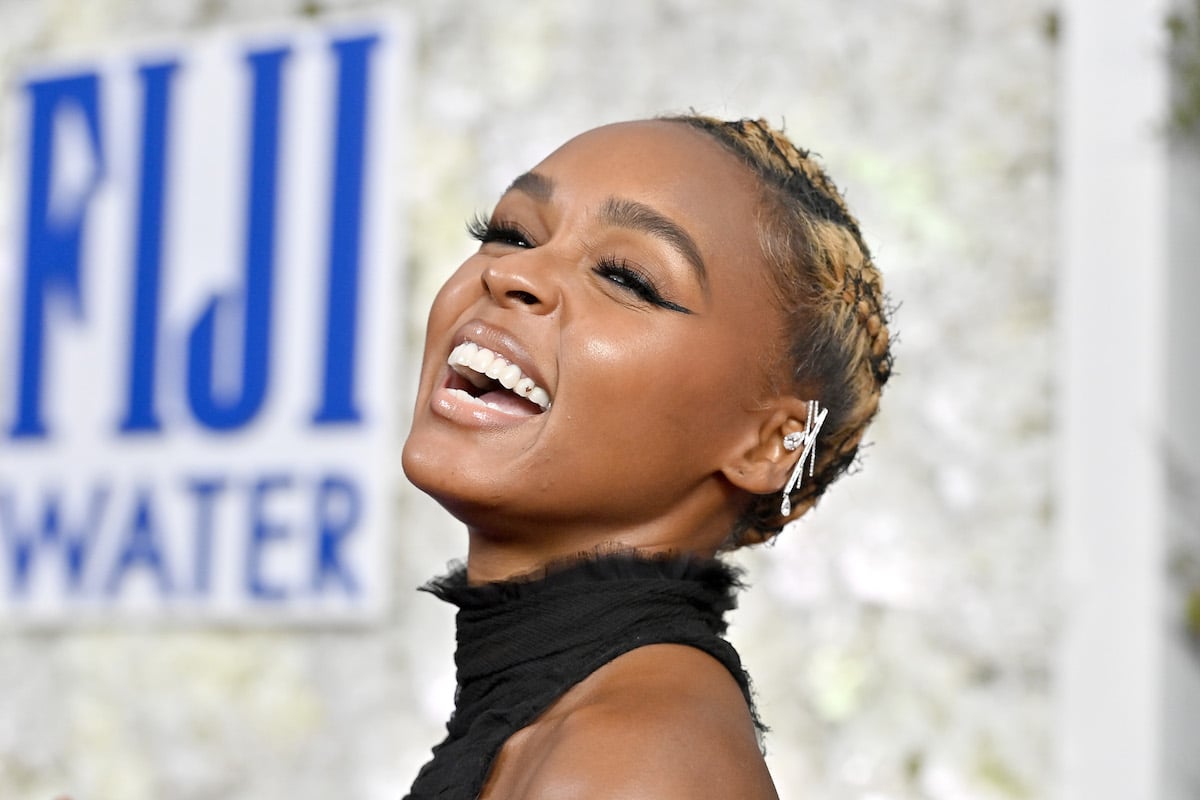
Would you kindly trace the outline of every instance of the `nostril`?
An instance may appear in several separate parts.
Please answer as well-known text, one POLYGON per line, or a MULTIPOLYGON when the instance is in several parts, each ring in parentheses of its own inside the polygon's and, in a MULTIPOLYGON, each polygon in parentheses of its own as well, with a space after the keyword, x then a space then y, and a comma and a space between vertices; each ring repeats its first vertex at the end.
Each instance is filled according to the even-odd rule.
POLYGON ((548 313, 557 303, 557 287, 543 274, 547 271, 536 267, 536 259, 532 259, 523 252, 496 259, 482 270, 481 278, 484 291, 499 305, 511 308, 523 307, 537 313, 548 313))
POLYGON ((529 292, 521 290, 512 290, 506 293, 509 297, 518 301, 526 305, 536 305, 539 301, 536 296, 529 292))

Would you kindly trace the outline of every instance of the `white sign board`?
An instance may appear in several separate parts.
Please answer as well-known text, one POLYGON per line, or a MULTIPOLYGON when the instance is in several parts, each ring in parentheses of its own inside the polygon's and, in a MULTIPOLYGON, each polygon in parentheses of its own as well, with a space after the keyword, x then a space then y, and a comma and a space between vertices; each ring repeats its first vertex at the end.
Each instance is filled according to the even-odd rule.
POLYGON ((395 113, 412 47, 401 26, 364 24, 223 33, 175 46, 144 48, 28 71, 15 83, 6 121, 16 145, 6 167, 10 235, 0 243, 0 620, 44 622, 141 617, 210 621, 326 621, 372 619, 384 606, 386 543, 396 459, 394 366, 401 332, 395 113))

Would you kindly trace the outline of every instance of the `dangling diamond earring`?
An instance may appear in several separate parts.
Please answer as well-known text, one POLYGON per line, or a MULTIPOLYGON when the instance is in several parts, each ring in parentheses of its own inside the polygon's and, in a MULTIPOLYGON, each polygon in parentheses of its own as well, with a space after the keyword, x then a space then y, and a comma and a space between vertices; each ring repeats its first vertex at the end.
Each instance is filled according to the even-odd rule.
POLYGON ((828 409, 821 409, 817 400, 808 402, 808 414, 805 427, 802 432, 795 432, 785 435, 783 443, 785 449, 791 452, 803 446, 803 450, 783 491, 783 497, 780 510, 781 515, 787 517, 791 511, 790 493, 801 483, 806 460, 808 464, 809 477, 813 475, 816 457, 815 448, 816 438, 827 414, 828 409))

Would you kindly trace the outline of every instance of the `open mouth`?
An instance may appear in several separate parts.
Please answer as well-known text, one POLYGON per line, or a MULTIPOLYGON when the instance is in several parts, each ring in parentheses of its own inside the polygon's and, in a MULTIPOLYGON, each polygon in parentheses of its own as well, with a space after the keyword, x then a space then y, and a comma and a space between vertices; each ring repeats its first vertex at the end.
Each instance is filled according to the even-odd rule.
POLYGON ((551 407, 550 393, 524 374, 520 367, 490 349, 480 347, 473 342, 465 341, 453 348, 446 360, 452 371, 447 389, 460 398, 510 415, 527 416, 543 413, 551 407))

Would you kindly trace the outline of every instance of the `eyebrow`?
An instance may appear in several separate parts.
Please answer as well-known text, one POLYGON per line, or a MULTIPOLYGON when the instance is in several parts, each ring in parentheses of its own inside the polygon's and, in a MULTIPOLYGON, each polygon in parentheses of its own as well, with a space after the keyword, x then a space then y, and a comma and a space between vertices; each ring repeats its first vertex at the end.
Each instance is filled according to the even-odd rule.
MULTIPOLYGON (((630 229, 653 236, 663 241, 677 251, 690 266, 702 288, 707 288, 707 270, 695 240, 678 224, 646 204, 622 198, 610 197, 602 205, 599 216, 603 223, 612 226, 630 229)), ((530 171, 518 176, 508 187, 507 191, 518 191, 541 203, 548 203, 552 198, 555 186, 553 180, 542 174, 530 171)))
POLYGON ((639 202, 610 196, 600 209, 600 220, 609 225, 630 229, 650 235, 663 241, 678 252, 689 264, 702 288, 707 288, 707 270, 694 239, 679 225, 651 207, 639 202))
POLYGON ((548 203, 553 195, 554 183, 550 178, 535 172, 527 172, 518 176, 509 186, 505 193, 519 191, 542 203, 548 203))

